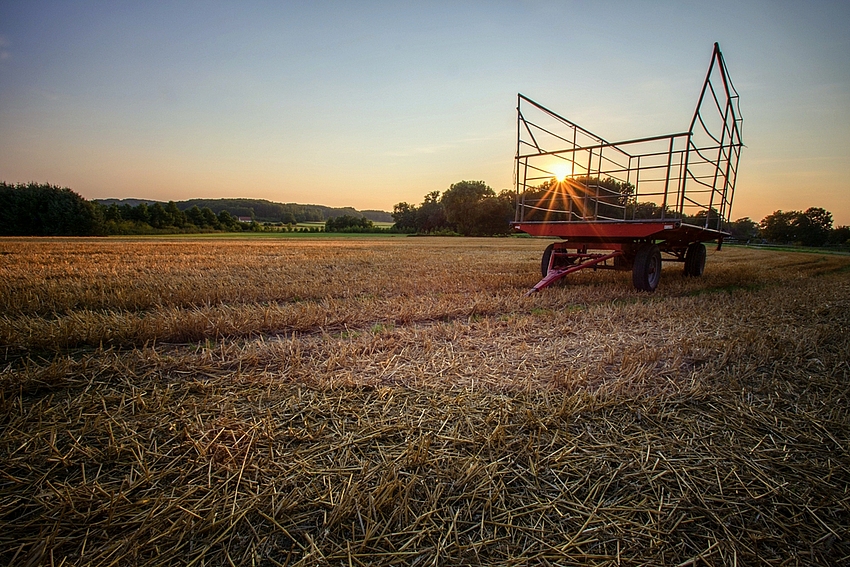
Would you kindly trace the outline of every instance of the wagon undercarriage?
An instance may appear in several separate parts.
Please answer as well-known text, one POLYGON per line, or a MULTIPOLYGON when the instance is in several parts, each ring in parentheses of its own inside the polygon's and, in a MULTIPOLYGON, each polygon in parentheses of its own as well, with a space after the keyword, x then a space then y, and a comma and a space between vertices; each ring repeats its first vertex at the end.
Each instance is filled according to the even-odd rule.
MULTIPOLYGON (((661 222, 632 222, 615 225, 598 223, 582 223, 556 229, 562 236, 563 240, 549 245, 545 250, 541 262, 542 279, 529 291, 528 295, 547 287, 570 274, 586 268, 631 271, 635 288, 642 291, 654 291, 659 283, 662 261, 684 263, 684 276, 699 277, 703 273, 706 257, 705 241, 716 241, 721 246, 724 233, 690 225, 683 224, 679 221, 661 222), (568 231, 571 236, 564 236, 568 231)), ((551 236, 545 232, 553 228, 548 225, 517 225, 517 229, 526 231, 536 236, 551 236)))

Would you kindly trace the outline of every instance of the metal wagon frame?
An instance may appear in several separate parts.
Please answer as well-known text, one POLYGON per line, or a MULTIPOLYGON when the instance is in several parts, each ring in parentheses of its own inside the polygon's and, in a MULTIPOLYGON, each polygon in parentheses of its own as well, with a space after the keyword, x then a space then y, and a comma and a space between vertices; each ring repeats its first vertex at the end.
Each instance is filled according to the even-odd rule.
POLYGON ((635 289, 654 292, 660 280, 662 261, 683 262, 685 276, 702 276, 706 258, 705 242, 716 241, 720 250, 730 217, 742 144, 739 96, 731 82, 719 45, 715 43, 708 69, 688 131, 611 143, 519 93, 517 106, 516 211, 512 228, 533 236, 561 238, 547 247, 541 261, 542 278, 528 293, 534 293, 575 272, 587 268, 632 271, 635 289))

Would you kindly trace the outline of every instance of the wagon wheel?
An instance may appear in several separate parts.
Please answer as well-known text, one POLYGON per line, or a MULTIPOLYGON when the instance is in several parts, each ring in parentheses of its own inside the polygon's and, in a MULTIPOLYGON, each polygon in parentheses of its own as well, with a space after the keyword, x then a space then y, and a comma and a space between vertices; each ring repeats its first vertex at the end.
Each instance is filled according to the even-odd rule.
POLYGON ((703 274, 706 260, 706 249, 703 243, 692 243, 688 248, 685 255, 684 270, 685 276, 694 277, 698 277, 703 274))
POLYGON ((660 248, 654 244, 647 244, 640 248, 636 254, 633 269, 633 283, 635 288, 640 291, 644 291, 653 292, 659 284, 661 273, 662 264, 660 248))
POLYGON ((550 263, 550 259, 554 248, 554 243, 550 243, 546 248, 543 253, 541 264, 541 268, 542 278, 547 276, 550 263))

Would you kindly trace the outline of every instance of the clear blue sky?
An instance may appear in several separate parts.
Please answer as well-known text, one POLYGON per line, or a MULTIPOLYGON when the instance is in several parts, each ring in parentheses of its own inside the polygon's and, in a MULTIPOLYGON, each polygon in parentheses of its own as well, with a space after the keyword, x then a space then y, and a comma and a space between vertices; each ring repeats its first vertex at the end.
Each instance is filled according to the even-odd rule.
POLYGON ((610 141, 686 130, 715 41, 719 42, 741 101, 745 142, 733 216, 760 219, 774 211, 820 206, 832 211, 837 224, 850 225, 850 1, 589 2, 564 1, 418 2, 221 2, 0 0, 0 181, 45 182, 69 187, 87 198, 130 197, 163 200, 236 197, 390 210, 400 200, 419 204, 425 194, 464 179, 483 180, 497 191, 512 187, 516 93, 521 92, 610 141))

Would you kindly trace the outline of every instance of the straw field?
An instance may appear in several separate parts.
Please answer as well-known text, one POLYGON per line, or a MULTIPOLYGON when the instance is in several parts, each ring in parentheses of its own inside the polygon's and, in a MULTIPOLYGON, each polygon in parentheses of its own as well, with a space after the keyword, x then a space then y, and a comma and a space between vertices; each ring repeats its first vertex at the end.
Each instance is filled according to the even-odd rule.
POLYGON ((850 257, 727 248, 710 252, 704 277, 683 278, 680 265, 666 265, 656 294, 636 293, 629 273, 587 271, 529 298, 522 295, 537 281, 544 242, 530 239, 345 239, 333 240, 120 240, 4 239, 0 249, 0 564, 19 565, 833 565, 850 564, 850 257))

